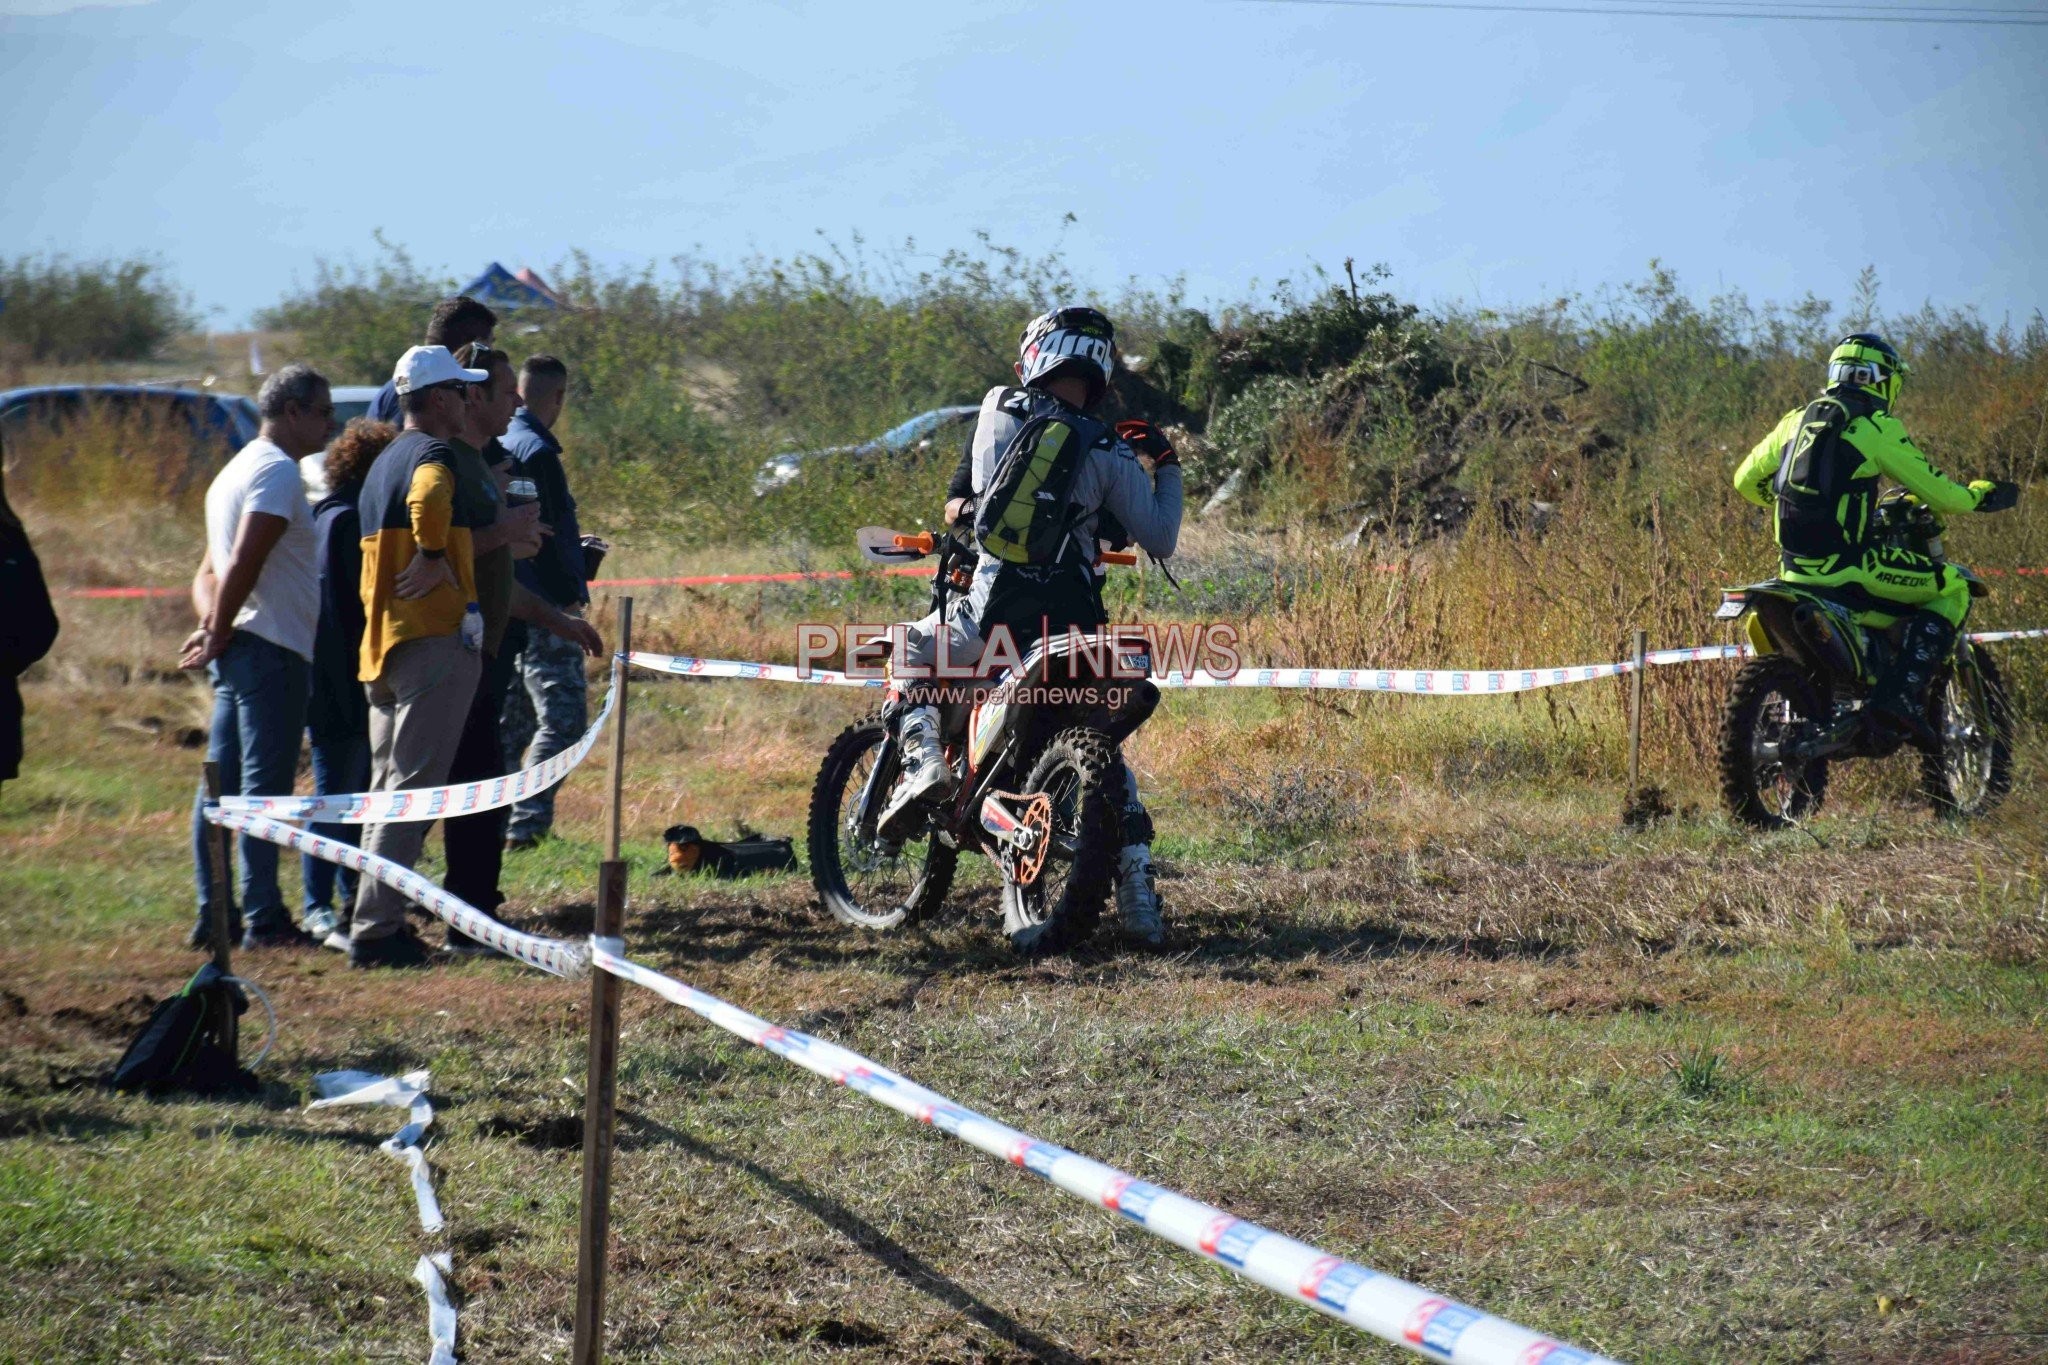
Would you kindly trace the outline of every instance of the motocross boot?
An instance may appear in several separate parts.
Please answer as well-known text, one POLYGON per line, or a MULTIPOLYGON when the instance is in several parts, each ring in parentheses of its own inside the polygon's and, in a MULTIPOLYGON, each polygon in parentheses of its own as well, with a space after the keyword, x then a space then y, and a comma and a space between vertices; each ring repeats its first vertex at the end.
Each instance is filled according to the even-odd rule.
POLYGON ((1164 942, 1165 932, 1156 886, 1156 872, 1148 845, 1131 845, 1120 851, 1116 893, 1119 935, 1128 943, 1138 946, 1157 948, 1164 942))
POLYGON ((920 804, 943 801, 951 793, 953 773, 945 758, 939 732, 940 724, 936 706, 922 705, 907 708, 899 723, 899 743, 901 755, 901 774, 877 823, 877 834, 886 839, 898 839, 911 823, 911 815, 920 804))
POLYGON ((1940 739, 1926 718, 1930 689, 1955 640, 1956 630, 1944 617, 1922 610, 1907 619, 1898 653, 1873 688, 1865 710, 1874 725, 1887 732, 1901 736, 1925 751, 1939 752, 1940 739))

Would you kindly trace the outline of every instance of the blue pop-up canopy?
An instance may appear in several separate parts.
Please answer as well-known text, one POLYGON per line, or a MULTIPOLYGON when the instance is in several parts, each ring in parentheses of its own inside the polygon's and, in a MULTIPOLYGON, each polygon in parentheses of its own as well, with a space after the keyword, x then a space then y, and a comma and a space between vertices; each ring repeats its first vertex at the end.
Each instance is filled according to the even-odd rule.
POLYGON ((553 311, 561 306, 560 300, 538 275, 529 269, 514 274, 494 260, 485 271, 462 289, 462 293, 500 311, 515 311, 522 308, 536 308, 553 311))

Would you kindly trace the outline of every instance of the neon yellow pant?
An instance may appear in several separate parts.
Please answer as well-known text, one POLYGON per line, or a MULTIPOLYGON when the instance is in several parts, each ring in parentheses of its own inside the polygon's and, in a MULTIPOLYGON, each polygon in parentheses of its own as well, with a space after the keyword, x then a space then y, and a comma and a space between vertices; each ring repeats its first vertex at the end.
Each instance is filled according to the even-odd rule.
POLYGON ((1860 624, 1883 628, 1918 610, 1933 611, 1959 630, 1968 614, 1970 597, 1968 581, 1952 567, 1921 554, 1899 550, 1870 550, 1859 564, 1825 573, 1803 571, 1786 562, 1780 576, 1786 581, 1841 590, 1835 595, 1854 611, 1860 624))

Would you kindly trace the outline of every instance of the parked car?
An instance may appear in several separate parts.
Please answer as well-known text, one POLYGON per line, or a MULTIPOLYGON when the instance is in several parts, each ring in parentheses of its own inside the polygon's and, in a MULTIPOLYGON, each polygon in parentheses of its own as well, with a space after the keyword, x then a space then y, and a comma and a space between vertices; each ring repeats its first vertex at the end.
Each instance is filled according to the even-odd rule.
MULTIPOLYGON (((335 411, 333 435, 337 436, 350 420, 366 415, 379 390, 378 386, 333 386, 330 392, 335 411)), ((299 462, 308 502, 317 502, 327 494, 324 466, 327 451, 323 450, 302 458, 299 462)))
POLYGON ((150 464, 150 476, 164 496, 175 497, 207 478, 257 434, 260 422, 254 401, 241 395, 150 384, 80 384, 26 387, 0 392, 0 436, 13 460, 34 461, 39 446, 58 456, 96 428, 112 434, 123 457, 150 464))
POLYGON ((980 409, 975 405, 941 407, 919 414, 867 442, 776 455, 762 465, 754 480, 754 493, 760 497, 793 481, 800 473, 804 461, 829 456, 875 457, 928 449, 936 442, 963 437, 980 409))

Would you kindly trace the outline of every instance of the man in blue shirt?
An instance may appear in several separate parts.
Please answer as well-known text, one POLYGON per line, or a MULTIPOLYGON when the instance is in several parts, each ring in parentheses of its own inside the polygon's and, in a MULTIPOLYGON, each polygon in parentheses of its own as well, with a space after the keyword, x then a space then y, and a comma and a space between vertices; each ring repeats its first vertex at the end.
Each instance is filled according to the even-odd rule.
MULTIPOLYGON (((565 613, 579 614, 588 602, 586 573, 576 509, 562 463, 562 447, 551 431, 566 403, 567 366, 553 355, 537 354, 526 360, 519 375, 520 406, 500 443, 511 453, 514 477, 530 479, 537 488, 542 526, 552 529, 539 554, 516 565, 519 583, 565 613)), ((573 745, 587 725, 587 682, 583 652, 576 643, 541 631, 529 631, 517 660, 518 683, 508 691, 502 721, 507 768, 514 771, 537 764, 573 745)), ((504 845, 509 852, 530 849, 552 830, 555 788, 551 788, 512 806, 504 845)))
MULTIPOLYGON (((444 346, 452 353, 471 343, 492 344, 497 317, 489 307, 465 294, 440 301, 432 312, 422 345, 444 346)), ((366 415, 370 420, 402 427, 404 421, 394 380, 388 380, 374 397, 366 415)))

